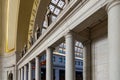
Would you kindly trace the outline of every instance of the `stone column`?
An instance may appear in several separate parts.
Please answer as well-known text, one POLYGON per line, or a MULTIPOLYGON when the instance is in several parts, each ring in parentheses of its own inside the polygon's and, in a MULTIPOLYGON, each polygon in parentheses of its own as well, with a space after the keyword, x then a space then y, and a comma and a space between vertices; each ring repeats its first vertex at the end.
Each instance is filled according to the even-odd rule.
POLYGON ((21 72, 22 71, 18 70, 18 80, 22 80, 20 79, 21 77, 21 72))
POLYGON ((65 71, 66 71, 65 74, 65 80, 75 80, 75 59, 74 46, 74 41, 73 36, 71 32, 67 33, 67 35, 65 36, 66 48, 66 58, 65 71))
POLYGON ((40 61, 38 55, 35 59, 35 79, 38 80, 41 78, 40 75, 40 61))
POLYGON ((59 77, 59 69, 55 69, 55 80, 60 80, 59 77))
POLYGON ((28 73, 28 80, 32 80, 32 65, 30 61, 28 65, 29 65, 28 68, 29 66, 28 73))
POLYGON ((47 48, 46 51, 46 80, 53 80, 53 61, 52 63, 53 50, 51 48, 47 48))
POLYGON ((23 68, 21 68, 21 80, 25 79, 23 77, 23 68))
POLYGON ((24 69, 24 80, 27 80, 27 66, 25 64, 24 69))
POLYGON ((65 0, 66 5, 68 5, 69 1, 67 0, 65 0))
POLYGON ((109 80, 120 80, 120 0, 114 0, 107 6, 108 12, 108 34, 109 48, 109 80))
POLYGON ((92 72, 91 69, 91 45, 90 41, 87 41, 83 43, 83 80, 92 80, 91 77, 92 72))

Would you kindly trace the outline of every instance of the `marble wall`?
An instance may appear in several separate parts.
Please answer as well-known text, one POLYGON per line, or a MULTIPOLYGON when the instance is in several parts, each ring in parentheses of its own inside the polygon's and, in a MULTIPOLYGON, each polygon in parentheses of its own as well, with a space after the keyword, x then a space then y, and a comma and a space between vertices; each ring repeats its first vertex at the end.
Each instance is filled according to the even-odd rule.
POLYGON ((14 79, 12 80, 15 80, 16 70, 15 66, 16 62, 16 58, 15 54, 10 54, 10 55, 5 57, 1 56, 0 57, 0 80, 9 80, 7 79, 10 72, 13 73, 13 77, 14 79))
POLYGON ((109 80, 108 77, 108 60, 109 56, 108 51, 108 43, 107 36, 105 36, 98 39, 95 39, 92 44, 92 62, 93 60, 92 64, 93 78, 93 80, 109 80))

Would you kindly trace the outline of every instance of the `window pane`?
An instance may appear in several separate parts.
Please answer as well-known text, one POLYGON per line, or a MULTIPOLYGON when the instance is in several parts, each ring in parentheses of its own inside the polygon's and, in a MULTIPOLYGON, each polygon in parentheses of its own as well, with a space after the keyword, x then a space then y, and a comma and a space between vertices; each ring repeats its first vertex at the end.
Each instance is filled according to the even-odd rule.
POLYGON ((78 52, 81 52, 81 50, 82 49, 78 48, 78 52))
POLYGON ((64 48, 66 48, 66 44, 64 44, 64 48))
POLYGON ((79 42, 79 47, 83 47, 81 42, 80 44, 79 42))
POLYGON ((55 63, 55 56, 53 56, 53 60, 55 63))
POLYGON ((63 63, 62 62, 62 57, 60 57, 59 60, 59 62, 63 63))
POLYGON ((49 7, 52 12, 53 12, 55 7, 54 6, 50 4, 49 7))
POLYGON ((58 4, 56 3, 60 0, 52 0, 51 2, 55 4, 58 4))
POLYGON ((80 65, 80 61, 78 61, 78 65, 80 65))
POLYGON ((58 5, 61 9, 64 5, 64 2, 60 0, 58 4, 58 5))
POLYGON ((77 47, 75 47, 75 52, 77 52, 77 47))
POLYGON ((83 62, 81 62, 81 66, 83 66, 83 62))
POLYGON ((54 12, 54 14, 58 15, 60 13, 60 9, 56 8, 54 12))

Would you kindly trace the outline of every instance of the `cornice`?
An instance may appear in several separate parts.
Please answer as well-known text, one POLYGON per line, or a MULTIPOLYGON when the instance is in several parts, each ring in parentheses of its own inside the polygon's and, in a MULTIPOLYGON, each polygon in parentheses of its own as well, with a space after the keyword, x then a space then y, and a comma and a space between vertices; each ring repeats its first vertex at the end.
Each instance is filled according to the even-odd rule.
POLYGON ((119 4, 120 4, 120 0, 112 0, 110 3, 109 1, 106 7, 107 14, 109 12, 111 8, 119 4))

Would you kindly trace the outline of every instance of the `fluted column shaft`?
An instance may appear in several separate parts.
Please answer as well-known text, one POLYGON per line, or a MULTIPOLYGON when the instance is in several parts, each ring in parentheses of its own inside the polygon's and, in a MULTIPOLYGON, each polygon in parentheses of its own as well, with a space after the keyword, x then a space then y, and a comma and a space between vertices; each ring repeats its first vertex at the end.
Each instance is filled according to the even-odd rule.
POLYGON ((24 69, 24 80, 27 80, 27 66, 25 64, 24 69))
POLYGON ((65 70, 66 71, 65 74, 65 80, 75 80, 75 59, 74 46, 74 40, 73 36, 71 32, 67 33, 69 34, 66 34, 65 38, 66 46, 66 57, 65 70))
POLYGON ((29 65, 28 68, 29 66, 28 73, 28 80, 32 80, 32 65, 30 61, 28 65, 29 65))
POLYGON ((120 80, 120 0, 113 0, 113 2, 111 2, 108 6, 108 34, 109 48, 109 80, 120 80))
POLYGON ((23 77, 23 68, 21 68, 21 80, 25 79, 23 77))
POLYGON ((86 41, 88 42, 83 43, 83 80, 92 80, 91 77, 92 72, 91 69, 91 46, 90 41, 86 41))
POLYGON ((21 80, 21 72, 22 71, 18 70, 18 80, 21 80))
POLYGON ((38 80, 40 79, 40 62, 39 57, 36 57, 35 60, 36 64, 35 62, 35 79, 38 80))
POLYGON ((46 80, 53 80, 53 61, 52 63, 53 50, 51 48, 47 48, 46 51, 46 80))

